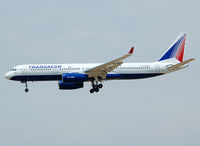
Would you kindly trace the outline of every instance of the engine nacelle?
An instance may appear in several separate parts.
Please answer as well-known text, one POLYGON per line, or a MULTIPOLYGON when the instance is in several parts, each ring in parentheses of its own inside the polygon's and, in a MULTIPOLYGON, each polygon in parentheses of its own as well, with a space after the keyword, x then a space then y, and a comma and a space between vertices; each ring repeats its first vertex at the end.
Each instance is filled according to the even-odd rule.
POLYGON ((59 81, 58 83, 60 91, 61 90, 69 90, 83 88, 84 85, 82 81, 82 83, 63 83, 63 81, 59 81))
POLYGON ((72 83, 70 82, 74 83, 78 83, 86 81, 89 79, 87 75, 86 74, 76 73, 65 73, 62 75, 62 79, 63 83, 72 83))

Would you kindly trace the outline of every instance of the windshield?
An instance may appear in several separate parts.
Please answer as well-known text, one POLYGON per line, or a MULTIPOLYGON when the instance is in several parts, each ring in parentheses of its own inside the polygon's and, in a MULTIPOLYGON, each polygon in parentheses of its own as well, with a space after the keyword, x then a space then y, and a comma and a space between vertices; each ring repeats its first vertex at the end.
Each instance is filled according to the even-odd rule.
POLYGON ((14 71, 18 70, 14 68, 9 71, 14 71))

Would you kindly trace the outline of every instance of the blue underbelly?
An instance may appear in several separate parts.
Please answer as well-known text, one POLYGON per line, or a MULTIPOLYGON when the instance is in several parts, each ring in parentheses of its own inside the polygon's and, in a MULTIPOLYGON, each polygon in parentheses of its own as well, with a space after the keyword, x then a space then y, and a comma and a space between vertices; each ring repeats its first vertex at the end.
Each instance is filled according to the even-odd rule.
POLYGON ((137 79, 148 78, 158 76, 163 74, 161 73, 152 73, 150 74, 108 74, 106 78, 106 79, 110 80, 108 79, 137 79))
POLYGON ((62 80, 62 75, 26 75, 22 76, 15 76, 11 78, 11 80, 22 81, 51 81, 62 80))
MULTIPOLYGON (((27 75, 23 76, 15 76, 11 78, 11 80, 22 81, 55 81, 62 80, 62 75, 27 75)), ((163 74, 161 73, 154 73, 150 74, 108 74, 106 77, 107 80, 114 79, 137 79, 148 78, 158 76, 163 74)))

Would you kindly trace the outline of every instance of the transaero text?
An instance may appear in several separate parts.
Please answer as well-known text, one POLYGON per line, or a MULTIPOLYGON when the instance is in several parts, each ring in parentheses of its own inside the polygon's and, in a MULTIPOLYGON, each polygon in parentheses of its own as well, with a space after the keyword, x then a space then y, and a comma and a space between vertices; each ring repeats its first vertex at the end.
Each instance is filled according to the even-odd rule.
POLYGON ((62 68, 62 65, 32 65, 34 66, 29 66, 29 69, 42 69, 55 68, 62 68))

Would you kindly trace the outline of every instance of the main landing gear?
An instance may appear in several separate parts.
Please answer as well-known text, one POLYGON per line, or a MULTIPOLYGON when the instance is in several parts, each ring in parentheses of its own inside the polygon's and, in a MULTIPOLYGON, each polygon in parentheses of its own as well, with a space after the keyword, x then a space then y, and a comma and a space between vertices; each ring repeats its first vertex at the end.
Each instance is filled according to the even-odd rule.
POLYGON ((103 84, 100 83, 99 85, 97 80, 95 85, 93 80, 92 85, 92 89, 90 89, 90 93, 99 92, 99 89, 103 87, 103 84))
POLYGON ((25 92, 28 92, 29 91, 27 83, 27 81, 20 81, 25 84, 25 92))

